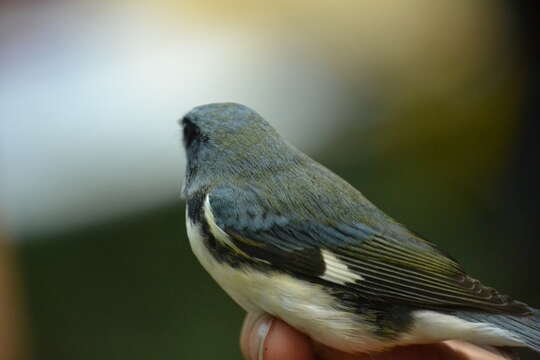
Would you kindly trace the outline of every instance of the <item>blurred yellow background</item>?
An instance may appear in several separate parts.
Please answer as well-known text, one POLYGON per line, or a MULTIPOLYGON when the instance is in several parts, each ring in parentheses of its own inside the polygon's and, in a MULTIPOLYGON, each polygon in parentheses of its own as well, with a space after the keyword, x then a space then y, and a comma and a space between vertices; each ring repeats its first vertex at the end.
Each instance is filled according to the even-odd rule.
MULTIPOLYGON (((534 2, 488 1, 246 1, 26 1, 0 1, 0 121, 2 181, 0 185, 2 230, 16 256, 12 272, 20 285, 14 303, 25 320, 22 353, 33 359, 239 359, 238 336, 242 313, 201 268, 192 255, 185 235, 183 205, 179 194, 185 163, 176 120, 194 106, 214 101, 236 101, 258 110, 291 142, 345 178, 390 215, 437 244, 462 262, 466 270, 486 283, 538 307, 540 302, 536 248, 540 233, 537 213, 539 173, 537 130, 539 69, 537 15, 534 2)), ((15 293, 14 289, 0 289, 1 294, 15 293)))

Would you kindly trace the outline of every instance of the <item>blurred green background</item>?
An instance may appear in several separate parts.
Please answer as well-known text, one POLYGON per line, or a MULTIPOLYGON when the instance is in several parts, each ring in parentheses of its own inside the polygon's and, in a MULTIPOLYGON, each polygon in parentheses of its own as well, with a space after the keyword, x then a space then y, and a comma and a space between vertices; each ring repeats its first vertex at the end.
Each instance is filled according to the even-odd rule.
MULTIPOLYGON (((540 230, 537 208, 539 199, 538 124, 540 84, 536 8, 534 2, 486 1, 309 2, 305 1, 158 1, 147 4, 123 1, 100 2, 46 1, 0 2, 0 63, 7 79, 0 87, 4 177, 2 187, 4 228, 15 251, 31 359, 239 359, 238 339, 243 313, 207 275, 191 254, 184 227, 184 202, 178 198, 184 162, 176 119, 192 107, 210 101, 237 101, 256 108, 293 143, 352 183, 383 210, 451 253, 475 278, 540 308, 538 245, 540 230)), ((540 357, 525 353, 525 360, 540 357)))

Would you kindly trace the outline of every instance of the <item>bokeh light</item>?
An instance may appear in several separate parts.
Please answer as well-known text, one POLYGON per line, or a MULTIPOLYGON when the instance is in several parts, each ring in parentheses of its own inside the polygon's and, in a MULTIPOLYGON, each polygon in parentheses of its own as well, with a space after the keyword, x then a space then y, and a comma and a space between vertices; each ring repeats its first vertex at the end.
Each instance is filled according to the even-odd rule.
POLYGON ((177 120, 194 106, 215 101, 233 101, 246 104, 263 114, 289 141, 342 176, 384 210, 455 256, 473 276, 535 306, 540 306, 536 245, 540 231, 537 212, 539 164, 535 156, 538 107, 538 48, 533 5, 526 2, 519 6, 509 1, 309 1, 258 1, 236 0, 217 2, 159 0, 154 2, 66 0, 38 1, 0 1, 0 171, 0 209, 5 259, 0 256, 0 272, 15 280, 0 284, 0 295, 13 293, 14 325, 23 335, 13 341, 29 359, 159 359, 240 358, 237 342, 242 312, 212 281, 192 256, 186 237, 180 189, 185 163, 177 120))

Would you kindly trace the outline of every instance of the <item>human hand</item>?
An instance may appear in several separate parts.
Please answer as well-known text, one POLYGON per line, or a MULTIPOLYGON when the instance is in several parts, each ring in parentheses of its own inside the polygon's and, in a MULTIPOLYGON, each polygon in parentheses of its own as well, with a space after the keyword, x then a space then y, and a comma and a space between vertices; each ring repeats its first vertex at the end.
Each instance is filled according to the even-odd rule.
POLYGON ((421 360, 425 359, 452 360, 503 360, 504 358, 479 347, 461 341, 447 341, 435 344, 398 347, 384 353, 357 355, 346 354, 312 342, 309 337, 299 332, 282 321, 265 315, 259 316, 248 314, 243 325, 240 342, 243 355, 248 360, 372 360, 421 360))

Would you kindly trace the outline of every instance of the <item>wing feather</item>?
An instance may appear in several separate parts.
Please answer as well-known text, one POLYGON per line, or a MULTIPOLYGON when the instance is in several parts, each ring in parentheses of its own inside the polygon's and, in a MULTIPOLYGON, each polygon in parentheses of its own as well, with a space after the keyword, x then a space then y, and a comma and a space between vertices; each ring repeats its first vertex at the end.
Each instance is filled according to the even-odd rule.
POLYGON ((467 275, 458 263, 441 253, 435 246, 407 231, 400 233, 384 234, 365 224, 340 222, 335 219, 324 224, 312 219, 289 217, 277 213, 257 197, 249 197, 250 192, 244 189, 235 194, 237 190, 228 188, 225 192, 219 189, 212 191, 209 198, 213 219, 222 231, 226 233, 237 248, 246 256, 267 262, 278 271, 285 271, 312 281, 336 287, 345 287, 360 297, 372 300, 407 304, 412 306, 451 309, 483 310, 488 312, 527 315, 530 311, 527 305, 513 300, 467 275), (328 251, 339 260, 339 266, 324 263, 323 250, 328 251), (325 275, 325 264, 331 272, 331 276, 325 275), (313 259, 318 256, 321 260, 313 259))

